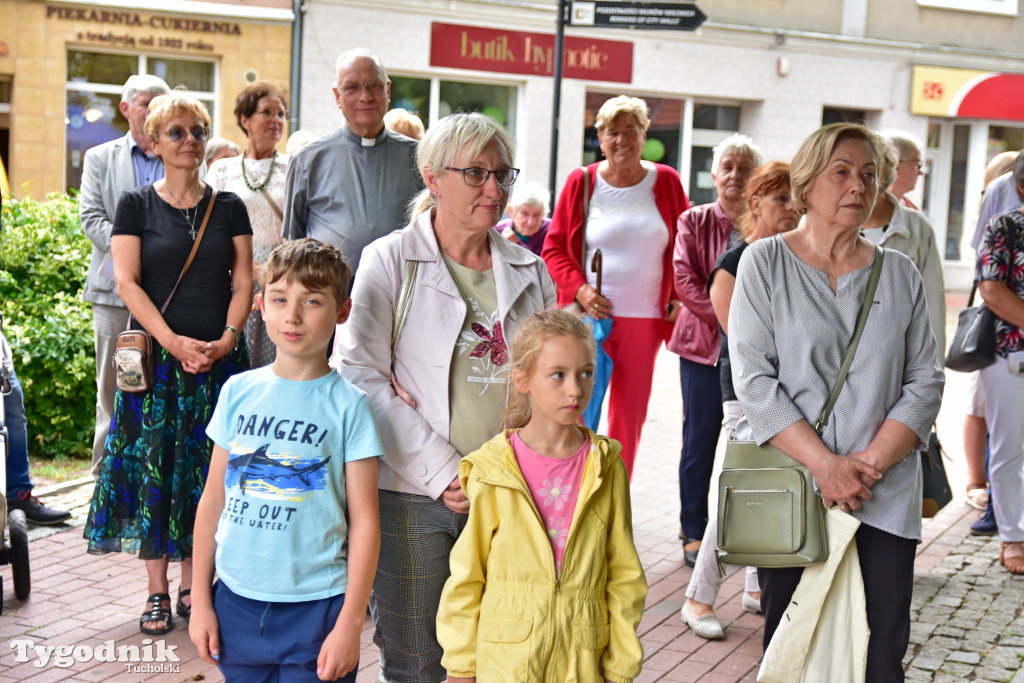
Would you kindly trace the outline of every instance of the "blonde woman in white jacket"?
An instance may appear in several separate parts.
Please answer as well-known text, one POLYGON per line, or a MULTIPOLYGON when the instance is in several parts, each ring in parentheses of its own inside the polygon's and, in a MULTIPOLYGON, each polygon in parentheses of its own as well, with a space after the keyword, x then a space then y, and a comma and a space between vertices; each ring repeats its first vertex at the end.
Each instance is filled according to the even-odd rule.
POLYGON ((442 589, 449 574, 449 553, 466 523, 469 503, 458 482, 458 462, 500 431, 507 393, 507 344, 520 320, 555 303, 554 287, 541 258, 504 239, 493 227, 502 216, 519 169, 513 168, 513 143, 507 132, 487 116, 475 113, 450 115, 433 126, 420 143, 416 159, 427 189, 413 201, 412 222, 403 230, 372 243, 364 250, 352 295, 352 313, 347 324, 339 328, 335 355, 342 374, 371 397, 385 454, 379 465, 382 549, 371 604, 375 642, 381 650, 382 680, 442 681, 445 677, 434 623, 442 589), (395 309, 406 280, 412 298, 403 322, 395 319, 395 309), (390 341, 396 327, 402 331, 393 349, 390 341))

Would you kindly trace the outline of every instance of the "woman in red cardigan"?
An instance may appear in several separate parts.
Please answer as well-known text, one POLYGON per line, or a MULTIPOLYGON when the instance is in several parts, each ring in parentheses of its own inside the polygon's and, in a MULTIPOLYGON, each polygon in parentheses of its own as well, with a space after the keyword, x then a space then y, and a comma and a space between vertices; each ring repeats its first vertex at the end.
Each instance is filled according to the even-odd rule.
POLYGON ((660 345, 670 337, 680 304, 674 291, 672 257, 678 215, 690 207, 678 173, 670 167, 640 160, 650 120, 644 100, 620 95, 605 102, 597 113, 596 126, 604 161, 571 172, 556 205, 542 254, 558 290, 558 304, 564 306, 576 302, 595 318, 613 317, 612 331, 602 346, 614 363, 610 386, 608 434, 622 444, 622 456, 630 475, 648 405, 656 355, 660 345), (603 251, 602 295, 595 290, 595 275, 582 265, 589 264, 596 249, 603 251), (584 220, 584 191, 589 205, 584 220))

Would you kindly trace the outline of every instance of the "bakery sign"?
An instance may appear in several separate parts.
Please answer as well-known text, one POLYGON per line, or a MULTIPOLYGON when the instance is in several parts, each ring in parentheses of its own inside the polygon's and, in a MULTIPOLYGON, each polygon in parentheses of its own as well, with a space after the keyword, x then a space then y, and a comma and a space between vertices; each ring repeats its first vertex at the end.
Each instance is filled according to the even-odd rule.
POLYGON ((229 21, 219 21, 202 18, 189 18, 106 9, 64 7, 51 5, 46 7, 46 19, 99 24, 96 30, 84 28, 76 32, 76 38, 81 41, 104 43, 113 47, 131 48, 140 47, 155 47, 169 49, 212 51, 214 46, 202 39, 213 35, 241 36, 240 23, 229 21), (138 31, 130 29, 149 29, 159 32, 149 35, 140 35, 138 31), (190 38, 182 38, 181 33, 200 34, 190 38), (172 32, 172 36, 161 32, 172 32))
POLYGON ((924 66, 919 65, 913 67, 912 84, 911 113, 924 116, 939 117, 989 119, 1016 121, 1024 121, 1024 74, 1017 74, 955 68, 924 66))
MULTIPOLYGON (((555 35, 440 23, 433 22, 431 28, 430 66, 529 75, 552 76, 554 72, 555 35)), ((631 83, 634 45, 630 42, 593 39, 567 35, 564 40, 563 65, 565 78, 631 83)))

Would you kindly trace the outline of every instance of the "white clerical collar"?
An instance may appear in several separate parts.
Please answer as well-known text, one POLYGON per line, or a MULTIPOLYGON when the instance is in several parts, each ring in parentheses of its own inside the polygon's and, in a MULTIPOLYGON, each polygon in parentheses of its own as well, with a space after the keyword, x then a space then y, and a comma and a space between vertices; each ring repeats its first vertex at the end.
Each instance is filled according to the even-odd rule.
POLYGON ((374 147, 382 143, 387 136, 387 128, 383 126, 379 134, 372 138, 365 138, 360 136, 353 131, 346 125, 343 126, 345 136, 354 143, 358 143, 363 147, 374 147))

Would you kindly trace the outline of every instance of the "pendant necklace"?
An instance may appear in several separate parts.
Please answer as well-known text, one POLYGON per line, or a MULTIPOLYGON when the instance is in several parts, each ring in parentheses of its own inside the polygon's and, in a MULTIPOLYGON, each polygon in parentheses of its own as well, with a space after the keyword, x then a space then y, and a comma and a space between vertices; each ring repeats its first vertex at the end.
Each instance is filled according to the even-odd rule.
MULTIPOLYGON (((195 241, 197 234, 195 227, 195 225, 198 213, 199 203, 198 201, 195 206, 190 208, 194 209, 190 219, 188 209, 184 209, 177 207, 182 216, 189 227, 189 233, 192 240, 195 241)), ((177 204, 183 204, 176 196, 169 186, 165 183, 165 188, 177 204)), ((200 182, 200 190, 202 189, 202 185, 200 182)))
POLYGON ((276 148, 271 158, 270 164, 266 175, 259 184, 255 184, 250 180, 245 168, 245 154, 242 155, 241 167, 244 182, 249 189, 254 192, 261 191, 269 182, 273 173, 277 154, 276 148))

